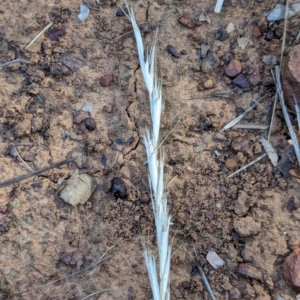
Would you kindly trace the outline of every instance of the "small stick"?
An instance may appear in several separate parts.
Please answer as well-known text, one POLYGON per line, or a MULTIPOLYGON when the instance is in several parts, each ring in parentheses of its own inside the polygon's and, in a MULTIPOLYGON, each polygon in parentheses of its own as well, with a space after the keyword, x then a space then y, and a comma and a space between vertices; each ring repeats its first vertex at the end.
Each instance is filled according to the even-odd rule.
POLYGON ((31 64, 34 63, 21 58, 16 58, 18 59, 15 59, 11 61, 1 64, 0 63, 0 68, 4 67, 11 64, 18 62, 29 63, 27 64, 31 64))
POLYGON ((194 247, 195 256, 196 254, 197 261, 196 265, 203 282, 211 299, 212 300, 216 300, 216 299, 211 288, 207 279, 202 268, 199 263, 199 260, 196 249, 194 247))
POLYGON ((268 154, 266 153, 264 153, 264 154, 260 156, 254 160, 252 161, 248 164, 244 166, 238 170, 228 176, 227 179, 228 179, 234 176, 244 170, 250 166, 263 158, 268 154))
POLYGON ((78 158, 74 157, 62 161, 58 163, 51 165, 42 169, 31 172, 24 175, 19 176, 0 183, 0 188, 1 188, 17 183, 21 181, 29 178, 40 174, 55 168, 57 168, 63 165, 76 160, 78 158))
POLYGON ((53 25, 53 24, 52 20, 49 24, 48 22, 48 25, 45 26, 40 33, 38 33, 26 47, 25 50, 27 50, 40 36, 48 29, 53 25))

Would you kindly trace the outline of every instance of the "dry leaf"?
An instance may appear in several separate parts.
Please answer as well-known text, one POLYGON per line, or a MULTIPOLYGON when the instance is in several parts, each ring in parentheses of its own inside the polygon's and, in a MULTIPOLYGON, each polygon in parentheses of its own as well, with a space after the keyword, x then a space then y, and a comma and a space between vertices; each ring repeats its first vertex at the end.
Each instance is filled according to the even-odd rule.
POLYGON ((267 153, 271 162, 274 165, 272 166, 276 166, 278 162, 278 155, 276 150, 272 145, 270 142, 263 138, 259 139, 263 147, 267 153))

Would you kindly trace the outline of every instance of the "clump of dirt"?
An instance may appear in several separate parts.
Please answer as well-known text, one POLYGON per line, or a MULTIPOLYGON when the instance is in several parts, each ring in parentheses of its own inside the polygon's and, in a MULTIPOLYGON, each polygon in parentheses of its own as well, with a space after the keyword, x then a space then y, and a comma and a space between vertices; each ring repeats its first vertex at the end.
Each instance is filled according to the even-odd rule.
MULTIPOLYGON (((151 299, 152 295, 144 259, 140 233, 144 236, 151 249, 155 250, 155 228, 147 187, 147 171, 145 150, 141 140, 150 119, 148 96, 144 87, 131 25, 114 1, 104 1, 99 8, 94 1, 86 1, 92 11, 84 23, 76 19, 80 8, 74 1, 34 2, 25 0, 17 3, 3 2, 0 13, 0 63, 21 57, 33 63, 16 62, 0 69, 1 94, 0 103, 0 182, 23 174, 29 171, 9 147, 14 142, 19 154, 30 168, 39 169, 70 157, 77 157, 77 161, 0 190, 0 299, 79 299, 104 289, 95 299, 151 299), (61 183, 77 171, 93 177, 97 184, 97 190, 84 205, 72 207, 60 198, 61 183), (26 45, 51 21, 55 24, 25 51, 26 45), (109 249, 104 261, 99 259, 109 249)), ((171 238, 173 255, 171 265, 171 299, 209 299, 199 275, 192 272, 194 263, 190 255, 194 245, 200 257, 200 263, 218 299, 294 299, 296 294, 281 277, 284 258, 294 249, 300 246, 297 230, 300 218, 299 201, 300 171, 293 163, 286 179, 280 172, 275 174, 267 157, 232 178, 227 178, 233 171, 250 162, 264 152, 257 137, 266 135, 263 130, 232 129, 220 133, 221 128, 252 103, 265 96, 243 123, 265 125, 266 115, 276 94, 271 72, 274 60, 279 62, 284 22, 276 22, 270 26, 264 17, 277 1, 225 1, 221 14, 214 14, 210 1, 166 1, 149 2, 142 0, 132 4, 146 44, 150 45, 158 28, 157 63, 163 84, 164 108, 161 133, 163 138, 178 124, 163 146, 166 158, 166 178, 169 206, 173 219, 171 238), (204 258, 212 247, 226 264, 215 271, 204 258), (204 9, 210 22, 198 19, 204 9), (225 70, 234 63, 237 67, 227 76, 225 70)), ((288 150, 289 135, 279 105, 275 110, 275 123, 270 140, 282 158, 288 150)), ((288 20, 287 51, 294 45, 299 29, 299 16, 288 20)))

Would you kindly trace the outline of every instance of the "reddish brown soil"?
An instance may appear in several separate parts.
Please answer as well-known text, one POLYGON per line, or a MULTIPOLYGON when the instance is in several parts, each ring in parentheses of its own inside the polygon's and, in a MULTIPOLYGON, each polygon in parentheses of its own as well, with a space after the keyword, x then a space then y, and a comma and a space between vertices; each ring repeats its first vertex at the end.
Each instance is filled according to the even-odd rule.
MULTIPOLYGON (((16 63, 0 69, 0 182, 28 172, 24 164, 9 151, 9 143, 32 143, 32 146, 17 146, 21 157, 34 169, 39 169, 72 156, 78 157, 77 161, 28 180, 0 189, 0 299, 80 299, 103 288, 108 290, 89 299, 152 299, 139 232, 155 252, 154 220, 147 190, 147 167, 142 137, 150 121, 148 98, 142 83, 135 43, 130 23, 126 18, 115 16, 118 8, 114 2, 104 1, 100 12, 94 1, 85 2, 95 8, 84 23, 78 22, 79 2, 69 1, 3 1, 0 5, 0 64, 22 56, 34 64, 16 63), (59 197, 58 179, 68 179, 76 169, 95 178, 99 186, 87 204, 72 207, 59 197), (25 46, 52 20, 55 27, 66 31, 53 42, 46 31, 27 51, 25 46), (123 199, 116 199, 110 190, 113 178, 121 178, 127 187, 127 196, 123 199), (96 129, 90 132, 82 121, 90 116, 96 121, 96 129), (105 251, 118 241, 117 245, 108 253, 105 261, 92 268, 105 251), (113 82, 109 84, 100 85, 99 77, 112 74, 113 82), (71 70, 61 65, 59 61, 66 58, 72 63, 71 70), (66 279, 46 284, 80 270, 84 271, 66 279), (91 114, 81 111, 87 104, 93 108, 91 114)), ((278 295, 287 300, 295 299, 295 294, 282 279, 282 264, 285 257, 300 244, 299 226, 300 210, 291 203, 299 200, 300 180, 299 170, 295 164, 288 179, 272 172, 272 165, 267 157, 231 179, 226 178, 231 173, 225 166, 226 158, 234 158, 240 168, 264 152, 256 136, 264 134, 259 130, 230 130, 220 133, 221 128, 234 117, 236 107, 248 108, 251 101, 267 95, 255 112, 251 123, 264 124, 268 103, 274 100, 274 86, 264 86, 260 80, 247 94, 232 84, 230 79, 223 74, 227 64, 223 59, 231 56, 242 62, 244 75, 259 74, 264 78, 272 67, 262 63, 262 56, 271 54, 280 57, 281 40, 265 40, 268 27, 262 28, 262 37, 252 38, 253 21, 259 21, 278 1, 224 1, 229 5, 223 9, 221 14, 214 14, 212 1, 180 1, 170 0, 150 2, 142 0, 132 2, 138 24, 148 22, 154 28, 158 25, 157 62, 163 82, 163 97, 165 104, 162 121, 161 137, 166 136, 182 116, 187 113, 164 144, 168 201, 174 224, 171 231, 172 255, 171 270, 171 299, 209 299, 199 275, 190 275, 194 264, 191 255, 195 246, 200 258, 200 262, 218 299, 232 299, 235 294, 241 299, 277 299, 278 295), (201 71, 200 51, 202 43, 210 45, 210 52, 215 53, 220 60, 220 65, 207 74, 201 71), (177 21, 182 14, 196 20, 204 8, 212 23, 204 22, 192 29, 185 27, 177 21), (207 253, 212 247, 226 263, 219 270, 214 270, 205 259, 207 253), (232 141, 239 136, 251 141, 248 151, 236 153, 231 146, 232 141), (238 272, 241 262, 253 266, 261 276, 257 279, 247 278, 238 272), (236 28, 224 41, 216 40, 216 31, 227 27, 232 22, 236 28), (186 49, 187 54, 174 59, 166 50, 167 45, 171 45, 179 52, 186 49), (239 37, 249 38, 249 44, 244 50, 239 47, 237 41, 239 37), (201 88, 208 78, 216 83, 213 89, 205 90, 201 88), (214 97, 215 91, 231 91, 231 97, 214 97)), ((282 156, 287 149, 288 133, 279 105, 276 110, 277 126, 271 140, 282 156)), ((288 21, 287 37, 295 37, 300 29, 299 16, 288 21)), ((150 45, 155 33, 144 33, 145 44, 150 45)), ((283 31, 283 21, 272 26, 283 31)))

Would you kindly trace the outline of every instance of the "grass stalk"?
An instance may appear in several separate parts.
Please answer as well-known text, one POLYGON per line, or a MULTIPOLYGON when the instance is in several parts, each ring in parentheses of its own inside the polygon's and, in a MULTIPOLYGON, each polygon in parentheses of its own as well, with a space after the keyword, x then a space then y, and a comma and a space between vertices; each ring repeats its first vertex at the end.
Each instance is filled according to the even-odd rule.
POLYGON ((145 53, 142 37, 134 15, 133 9, 125 2, 128 12, 127 16, 130 20, 132 24, 136 41, 140 65, 144 80, 145 85, 149 95, 151 118, 152 123, 151 130, 147 129, 144 138, 144 142, 146 150, 149 173, 150 194, 153 212, 155 220, 156 234, 159 262, 159 274, 157 273, 156 266, 155 257, 145 245, 144 253, 152 291, 154 300, 170 300, 170 282, 169 275, 170 271, 171 249, 169 242, 169 230, 171 223, 171 217, 169 214, 167 203, 167 198, 164 187, 164 157, 159 148, 159 135, 162 107, 163 109, 162 94, 162 81, 158 79, 155 66, 155 60, 156 38, 149 52, 145 53))

